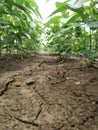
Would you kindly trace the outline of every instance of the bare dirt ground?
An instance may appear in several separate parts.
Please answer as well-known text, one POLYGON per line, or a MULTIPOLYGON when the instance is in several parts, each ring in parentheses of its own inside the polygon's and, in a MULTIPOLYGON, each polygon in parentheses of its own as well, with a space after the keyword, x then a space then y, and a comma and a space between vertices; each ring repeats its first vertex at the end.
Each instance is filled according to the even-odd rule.
POLYGON ((77 60, 73 59, 60 61, 58 55, 48 54, 34 54, 31 56, 26 56, 23 60, 19 59, 13 59, 9 58, 8 60, 5 58, 0 61, 0 130, 98 130, 98 68, 88 67, 88 68, 83 64, 82 60, 77 60))

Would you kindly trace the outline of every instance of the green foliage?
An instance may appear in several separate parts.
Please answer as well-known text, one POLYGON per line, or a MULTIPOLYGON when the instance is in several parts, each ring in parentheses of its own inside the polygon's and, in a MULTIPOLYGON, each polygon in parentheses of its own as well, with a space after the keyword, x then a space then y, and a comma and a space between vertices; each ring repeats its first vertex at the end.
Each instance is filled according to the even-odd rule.
POLYGON ((72 0, 66 0, 63 2, 56 2, 56 8, 50 16, 50 20, 44 25, 48 28, 49 32, 50 35, 47 35, 48 42, 48 46, 51 48, 52 46, 56 52, 60 53, 64 52, 67 56, 67 54, 70 55, 73 53, 75 53, 83 55, 89 58, 90 60, 96 58, 94 57, 98 57, 97 53, 98 49, 98 11, 97 7, 98 5, 98 1, 94 0, 92 1, 88 0, 82 1, 84 0, 77 0, 73 2, 72 0), (57 29, 58 27, 60 29, 57 29), (57 31, 52 31, 55 30, 57 31), (55 27, 56 29, 54 29, 55 27))
POLYGON ((0 2, 0 50, 1 52, 4 48, 5 49, 9 52, 13 51, 14 49, 19 50, 27 50, 26 47, 29 46, 30 46, 29 49, 31 50, 34 48, 32 47, 31 49, 31 44, 32 46, 34 45, 35 47, 34 43, 36 44, 40 42, 40 40, 39 39, 42 32, 42 29, 40 27, 40 22, 41 16, 36 3, 34 0, 3 0, 1 1, 0 2), (25 42, 28 38, 28 43, 25 44, 25 42), (33 41, 33 45, 32 43, 33 41))

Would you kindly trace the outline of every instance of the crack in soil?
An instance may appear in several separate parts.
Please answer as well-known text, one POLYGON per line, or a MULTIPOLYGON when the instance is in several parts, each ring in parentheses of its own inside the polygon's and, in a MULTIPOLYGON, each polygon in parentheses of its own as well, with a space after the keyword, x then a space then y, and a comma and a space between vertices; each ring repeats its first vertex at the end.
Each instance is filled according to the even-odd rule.
POLYGON ((29 124, 36 127, 40 127, 41 126, 37 123, 34 122, 38 119, 38 118, 40 115, 42 111, 42 107, 43 103, 42 102, 39 106, 40 108, 37 114, 36 115, 35 119, 32 121, 31 122, 26 120, 21 119, 17 117, 14 117, 14 118, 22 123, 27 124, 29 124))
POLYGON ((0 96, 3 96, 6 91, 8 91, 8 88, 11 83, 15 81, 16 80, 12 79, 10 80, 5 84, 4 89, 0 92, 0 96))
POLYGON ((32 121, 36 121, 40 115, 42 111, 42 107, 43 103, 41 103, 39 107, 40 107, 40 108, 34 120, 32 121))
POLYGON ((28 122, 30 121, 25 120, 15 117, 16 120, 20 121, 20 122, 25 124, 29 124, 33 126, 37 127, 41 126, 39 124, 34 122, 35 121, 28 122))
POLYGON ((39 67, 43 64, 47 62, 45 60, 43 61, 38 65, 39 67))
POLYGON ((47 104, 46 98, 45 100, 44 95, 43 97, 36 88, 37 87, 33 88, 35 91, 39 96, 43 101, 44 99, 44 103, 45 101, 47 104))

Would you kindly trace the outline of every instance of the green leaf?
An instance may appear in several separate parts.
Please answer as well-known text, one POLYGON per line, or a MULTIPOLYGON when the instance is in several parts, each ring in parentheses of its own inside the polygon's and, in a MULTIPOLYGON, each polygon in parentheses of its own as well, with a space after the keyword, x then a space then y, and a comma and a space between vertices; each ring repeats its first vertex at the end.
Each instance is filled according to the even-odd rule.
POLYGON ((4 20, 0 19, 0 22, 1 26, 8 26, 9 25, 14 26, 11 22, 4 20))
POLYGON ((66 1, 62 3, 63 2, 56 2, 55 4, 57 8, 58 8, 64 5, 64 3, 69 1, 70 0, 66 0, 66 1))
POLYGON ((84 8, 83 7, 79 8, 74 8, 68 5, 69 4, 65 2, 61 4, 62 5, 58 7, 60 8, 58 8, 54 11, 53 12, 50 16, 54 15, 55 14, 60 12, 60 13, 69 9, 70 10, 77 13, 77 15, 78 13, 80 17, 84 19, 87 18, 86 14, 84 12, 84 8))
POLYGON ((64 25, 66 24, 73 23, 71 22, 75 23, 77 21, 75 20, 79 18, 79 15, 75 13, 73 15, 68 18, 65 19, 64 25))
POLYGON ((53 17, 46 23, 43 25, 47 26, 51 24, 56 23, 61 20, 59 19, 63 17, 61 16, 55 16, 53 17))
POLYGON ((89 26, 93 28, 98 28, 98 21, 94 21, 94 22, 89 23, 89 26))
POLYGON ((53 12, 50 16, 54 15, 55 14, 63 11, 69 8, 67 4, 63 3, 63 5, 58 8, 54 11, 53 12))
POLYGON ((83 0, 74 0, 76 1, 72 0, 69 2, 68 3, 69 7, 74 8, 72 9, 77 9, 82 7, 83 5, 83 0))
POLYGON ((7 1, 5 1, 7 8, 8 6, 11 11, 13 6, 14 6, 26 12, 27 11, 25 7, 21 4, 20 4, 17 2, 15 2, 11 0, 7 1))
POLYGON ((63 29, 62 29, 61 33, 63 33, 73 28, 74 27, 76 26, 71 26, 63 29))

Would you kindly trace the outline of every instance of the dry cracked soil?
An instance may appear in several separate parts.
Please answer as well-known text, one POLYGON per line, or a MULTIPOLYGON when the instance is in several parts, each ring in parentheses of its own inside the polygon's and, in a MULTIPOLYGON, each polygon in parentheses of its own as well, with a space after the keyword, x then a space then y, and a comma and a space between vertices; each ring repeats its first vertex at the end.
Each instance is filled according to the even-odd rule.
POLYGON ((23 58, 23 60, 19 59, 8 58, 4 57, 4 58, 0 60, 0 130, 98 130, 98 69, 90 66, 88 68, 81 59, 65 59, 60 61, 58 55, 47 53, 37 53, 23 58))

